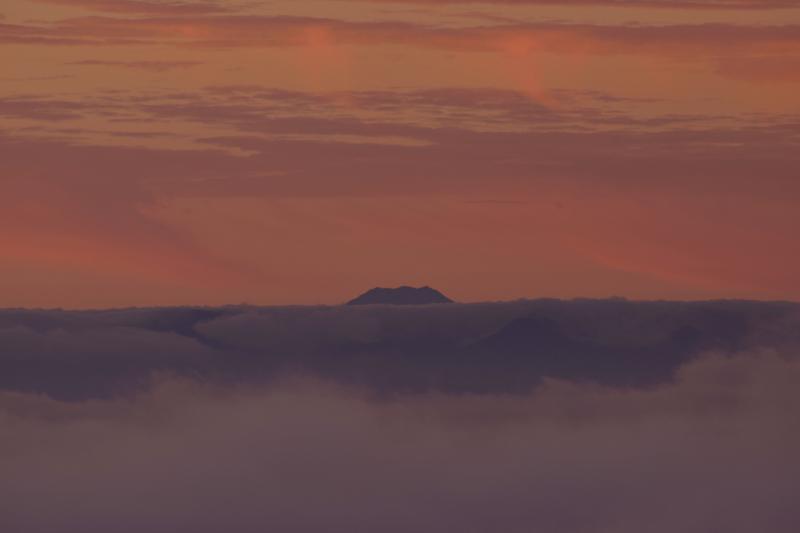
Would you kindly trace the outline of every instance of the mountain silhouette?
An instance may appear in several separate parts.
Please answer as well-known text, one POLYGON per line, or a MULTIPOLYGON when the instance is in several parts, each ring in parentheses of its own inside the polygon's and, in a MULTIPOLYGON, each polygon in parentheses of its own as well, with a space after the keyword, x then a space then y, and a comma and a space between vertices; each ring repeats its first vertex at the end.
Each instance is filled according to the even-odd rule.
POLYGON ((356 298, 348 302, 347 305, 368 305, 377 304, 400 305, 418 305, 452 303, 454 302, 438 291, 428 286, 419 288, 404 286, 395 288, 374 288, 362 294, 356 298))
POLYGON ((474 345, 473 349, 494 354, 498 353, 529 356, 534 353, 544 352, 552 355, 572 349, 574 344, 554 320, 548 318, 533 316, 529 316, 513 320, 497 332, 479 341, 474 345))
POLYGON ((496 332, 467 347, 461 362, 473 365, 473 372, 490 385, 493 378, 504 387, 518 386, 518 390, 523 391, 544 377, 599 383, 604 385, 641 387, 669 381, 679 367, 690 360, 698 351, 704 338, 703 332, 692 326, 679 327, 661 340, 639 347, 605 343, 590 339, 574 337, 562 329, 558 322, 547 317, 533 315, 515 319, 496 332))

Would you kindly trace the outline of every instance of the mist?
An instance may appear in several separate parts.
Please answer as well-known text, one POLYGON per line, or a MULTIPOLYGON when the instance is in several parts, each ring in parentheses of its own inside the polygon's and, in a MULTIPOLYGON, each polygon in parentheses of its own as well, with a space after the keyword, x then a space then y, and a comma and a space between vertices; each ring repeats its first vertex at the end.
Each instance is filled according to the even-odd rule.
POLYGON ((288 380, 265 387, 216 387, 184 379, 155 379, 151 389, 133 397, 77 403, 60 402, 38 395, 6 393, 0 399, 2 516, 5 531, 56 532, 294 531, 299 532, 358 531, 400 532, 458 530, 468 531, 617 532, 793 532, 799 518, 795 500, 800 470, 797 458, 800 363, 795 357, 773 352, 728 358, 709 354, 682 369, 676 383, 642 391, 621 391, 610 388, 549 381, 530 395, 477 395, 419 394, 378 401, 362 391, 316 380, 288 380))
POLYGON ((83 313, 0 311, 3 373, 0 403, 0 528, 12 533, 264 532, 531 532, 552 533, 793 532, 800 518, 795 502, 799 485, 800 322, 793 304, 733 302, 683 304, 612 301, 541 301, 469 306, 334 308, 247 308, 103 311, 83 313), (642 374, 640 369, 661 365, 658 374, 642 374))

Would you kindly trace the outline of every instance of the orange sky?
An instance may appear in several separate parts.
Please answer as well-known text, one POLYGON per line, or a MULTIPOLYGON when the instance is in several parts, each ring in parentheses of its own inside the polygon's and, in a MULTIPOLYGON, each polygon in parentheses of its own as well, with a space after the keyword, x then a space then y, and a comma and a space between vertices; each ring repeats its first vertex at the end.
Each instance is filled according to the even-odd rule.
POLYGON ((275 1, 5 0, 0 12, 0 307, 115 307, 128 305, 338 303, 373 285, 429 284, 462 301, 531 297, 732 298, 800 299, 800 242, 795 235, 800 223, 800 2, 785 0, 610 1, 308 0, 275 1))

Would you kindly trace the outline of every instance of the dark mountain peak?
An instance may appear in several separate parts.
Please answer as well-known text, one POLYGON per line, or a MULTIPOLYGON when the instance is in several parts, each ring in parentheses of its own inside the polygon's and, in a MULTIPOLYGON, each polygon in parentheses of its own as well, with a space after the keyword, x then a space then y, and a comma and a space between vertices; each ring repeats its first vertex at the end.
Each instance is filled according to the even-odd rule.
POLYGON ((428 286, 418 288, 405 286, 394 288, 373 288, 347 303, 347 305, 363 305, 378 304, 401 305, 420 305, 433 304, 452 303, 452 301, 440 292, 428 286))
POLYGON ((557 322, 547 317, 529 316, 514 319, 497 332, 477 342, 476 347, 504 353, 533 352, 544 350, 561 350, 568 347, 572 348, 572 341, 563 331, 557 322))

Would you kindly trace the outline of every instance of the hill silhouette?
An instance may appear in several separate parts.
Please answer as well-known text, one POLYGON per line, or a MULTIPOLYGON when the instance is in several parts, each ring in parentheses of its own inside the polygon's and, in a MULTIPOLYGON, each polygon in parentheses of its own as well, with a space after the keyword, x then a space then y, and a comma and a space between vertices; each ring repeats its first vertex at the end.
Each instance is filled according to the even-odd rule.
POLYGON ((439 291, 427 286, 419 288, 404 286, 395 288, 374 288, 364 293, 347 303, 347 305, 368 305, 377 304, 400 305, 422 305, 431 304, 454 303, 439 291))

